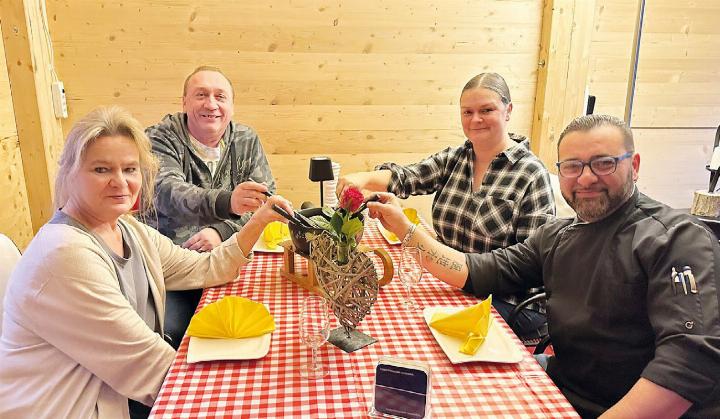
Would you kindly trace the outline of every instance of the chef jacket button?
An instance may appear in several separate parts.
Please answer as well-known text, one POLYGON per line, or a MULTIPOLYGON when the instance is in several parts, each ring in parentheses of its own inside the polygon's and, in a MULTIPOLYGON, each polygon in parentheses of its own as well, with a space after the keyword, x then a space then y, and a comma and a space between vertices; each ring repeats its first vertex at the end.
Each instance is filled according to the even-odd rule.
POLYGON ((689 321, 685 322, 685 327, 690 330, 691 329, 694 327, 694 322, 692 321, 689 321))

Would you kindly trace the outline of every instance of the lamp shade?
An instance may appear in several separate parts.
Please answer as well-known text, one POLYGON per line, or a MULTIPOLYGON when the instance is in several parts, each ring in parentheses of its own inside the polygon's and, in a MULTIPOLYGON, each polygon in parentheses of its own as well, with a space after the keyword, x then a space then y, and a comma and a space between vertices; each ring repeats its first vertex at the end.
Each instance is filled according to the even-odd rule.
POLYGON ((313 157, 310 159, 309 174, 309 179, 314 182, 320 181, 324 181, 333 180, 334 176, 332 168, 332 163, 329 157, 313 157))

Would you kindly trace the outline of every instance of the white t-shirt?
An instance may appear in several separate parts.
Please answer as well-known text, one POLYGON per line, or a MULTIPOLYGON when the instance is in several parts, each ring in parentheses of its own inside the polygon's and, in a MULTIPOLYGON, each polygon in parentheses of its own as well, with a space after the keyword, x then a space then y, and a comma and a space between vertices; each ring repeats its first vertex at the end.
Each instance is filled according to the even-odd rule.
POLYGON ((206 165, 210 171, 212 176, 214 176, 216 170, 221 157, 225 148, 225 143, 222 138, 216 147, 211 147, 207 146, 196 139, 191 134, 190 136, 191 144, 198 155, 206 165))

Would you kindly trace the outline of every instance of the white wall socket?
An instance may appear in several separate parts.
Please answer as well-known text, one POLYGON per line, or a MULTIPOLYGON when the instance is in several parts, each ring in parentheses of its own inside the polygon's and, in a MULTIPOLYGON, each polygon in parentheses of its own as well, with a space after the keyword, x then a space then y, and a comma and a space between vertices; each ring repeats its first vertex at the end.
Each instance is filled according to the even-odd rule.
POLYGON ((66 98, 63 82, 59 81, 53 82, 51 87, 52 93, 53 105, 56 118, 67 118, 68 114, 66 98))

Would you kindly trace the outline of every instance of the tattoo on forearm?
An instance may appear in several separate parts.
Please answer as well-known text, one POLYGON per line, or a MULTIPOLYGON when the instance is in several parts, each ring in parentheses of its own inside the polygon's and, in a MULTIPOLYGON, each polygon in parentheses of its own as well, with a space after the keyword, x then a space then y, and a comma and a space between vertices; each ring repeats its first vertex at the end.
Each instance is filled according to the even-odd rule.
POLYGON ((417 247, 421 252, 426 261, 437 264, 439 266, 441 266, 453 271, 462 272, 462 264, 447 257, 441 254, 436 250, 431 248, 429 251, 422 243, 418 243, 417 247))

